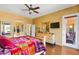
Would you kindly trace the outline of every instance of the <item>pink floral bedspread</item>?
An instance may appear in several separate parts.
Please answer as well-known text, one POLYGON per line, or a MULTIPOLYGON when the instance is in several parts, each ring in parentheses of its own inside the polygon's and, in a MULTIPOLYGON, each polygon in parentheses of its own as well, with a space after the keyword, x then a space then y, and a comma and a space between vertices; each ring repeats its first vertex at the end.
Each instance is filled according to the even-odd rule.
MULTIPOLYGON (((7 48, 5 51, 7 51, 7 53, 4 53, 4 54, 11 54, 11 55, 32 55, 41 51, 46 51, 45 47, 44 47, 44 44, 40 41, 37 39, 29 36, 14 37, 14 38, 10 38, 8 41, 7 39, 5 41, 7 40, 8 42, 6 42, 6 45, 8 45, 8 42, 11 42, 9 44, 10 49, 7 48)), ((0 54, 3 54, 1 51, 0 54)), ((0 38, 0 40, 2 39, 0 38)), ((4 38, 3 38, 4 39, 4 38)), ((5 43, 5 42, 4 42, 5 43)), ((2 44, 2 43, 1 43, 2 44)))

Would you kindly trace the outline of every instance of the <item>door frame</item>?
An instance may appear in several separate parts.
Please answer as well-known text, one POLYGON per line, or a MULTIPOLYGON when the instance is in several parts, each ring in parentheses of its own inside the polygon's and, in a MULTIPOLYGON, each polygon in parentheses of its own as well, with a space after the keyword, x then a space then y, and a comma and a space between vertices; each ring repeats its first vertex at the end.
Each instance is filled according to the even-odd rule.
POLYGON ((79 29, 78 31, 79 28, 79 24, 78 26, 79 20, 79 13, 76 13, 72 14, 66 15, 62 17, 62 46, 66 46, 69 47, 79 49, 78 44, 79 46, 78 42, 79 40, 79 36, 78 38, 77 36, 79 33, 78 34, 79 29), (77 15, 76 19, 75 23, 76 21, 75 25, 75 29, 74 29, 76 32, 76 37, 75 42, 77 44, 72 45, 74 44, 68 44, 70 45, 68 46, 69 45, 64 42, 66 42, 66 22, 65 17, 73 16, 76 15, 77 15))

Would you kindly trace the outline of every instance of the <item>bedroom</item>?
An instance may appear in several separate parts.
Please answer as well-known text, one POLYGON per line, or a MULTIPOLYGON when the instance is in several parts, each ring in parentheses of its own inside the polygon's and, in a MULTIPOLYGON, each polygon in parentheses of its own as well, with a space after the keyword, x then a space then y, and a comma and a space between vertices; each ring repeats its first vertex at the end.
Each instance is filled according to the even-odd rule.
MULTIPOLYGON (((7 40, 8 38, 10 42, 11 40, 14 44, 11 45, 15 46, 13 45, 15 44, 17 47, 23 48, 21 50, 19 48, 18 51, 16 52, 14 51, 13 53, 14 55, 23 54, 23 55, 33 54, 31 55, 35 54, 35 49, 34 44, 35 44, 34 42, 35 42, 39 41, 40 43, 39 45, 43 47, 42 49, 40 46, 40 51, 41 49, 44 50, 43 53, 40 54, 53 55, 70 54, 78 54, 79 56, 79 51, 75 48, 74 50, 73 47, 69 46, 65 47, 62 47, 62 44, 65 44, 62 42, 64 42, 62 38, 63 37, 65 37, 62 34, 63 30, 61 29, 66 26, 64 24, 66 23, 61 23, 64 21, 62 20, 64 16, 65 18, 67 14, 68 18, 70 18, 69 16, 76 14, 76 16, 78 12, 79 13, 79 6, 79 5, 75 4, 76 5, 72 4, 54 4, 56 5, 52 4, 38 4, 34 5, 33 3, 33 5, 25 4, 0 4, 0 35, 1 35, 0 39, 5 39, 7 40), (20 45, 14 42, 16 41, 20 41, 20 40, 22 41, 21 39, 21 38, 25 40, 25 41, 22 42, 25 42, 26 42, 26 40, 27 38, 27 44, 28 42, 28 41, 30 42, 28 43, 32 43, 32 42, 29 41, 30 40, 32 41, 33 38, 35 40, 32 45, 31 46, 29 52, 28 51, 28 48, 27 50, 26 45, 25 47, 21 45, 24 45, 24 43, 21 43, 20 45), (50 28, 50 24, 52 23, 54 23, 52 24, 57 23, 58 22, 58 26, 59 24, 58 28, 50 28), (52 41, 54 42, 52 42, 48 39, 56 39, 54 40, 52 41), (54 34, 55 38, 54 37, 52 38, 52 34, 53 36, 54 34), (33 8, 36 7, 38 7, 34 9, 36 10, 32 9, 33 8), (21 51, 19 52, 18 52, 19 50, 21 51), (27 54, 27 51, 29 53, 27 54), (26 49, 25 51, 23 50, 26 49), (31 8, 29 8, 30 6, 31 8), (51 44, 52 43, 54 44, 51 44)), ((2 42, 3 42, 5 43, 6 41, 4 42, 3 40, 1 41, 0 41, 2 48, 5 48, 2 51, 7 49, 4 47, 2 42)), ((5 53, 5 51, 3 52, 0 53, 5 55, 10 53, 5 53)), ((79 44, 75 44, 78 45, 78 50, 79 48, 79 44)), ((78 43, 79 41, 79 40, 77 41, 78 43)), ((78 15, 79 18, 79 14, 78 15)), ((71 25, 70 27, 72 27, 71 25)), ((57 24, 55 25, 56 26, 57 24)))

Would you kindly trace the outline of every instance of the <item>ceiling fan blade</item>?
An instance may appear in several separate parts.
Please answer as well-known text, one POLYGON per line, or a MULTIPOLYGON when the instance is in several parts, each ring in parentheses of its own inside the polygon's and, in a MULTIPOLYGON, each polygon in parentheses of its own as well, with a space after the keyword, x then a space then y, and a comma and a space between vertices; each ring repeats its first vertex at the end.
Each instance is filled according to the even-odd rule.
POLYGON ((30 11, 27 9, 22 9, 22 11, 30 11))
POLYGON ((34 7, 36 8, 30 8, 33 10, 39 9, 39 7, 34 7))
POLYGON ((30 7, 26 4, 24 4, 24 5, 30 9, 30 7))
POLYGON ((37 13, 38 15, 39 12, 33 10, 33 12, 37 13))

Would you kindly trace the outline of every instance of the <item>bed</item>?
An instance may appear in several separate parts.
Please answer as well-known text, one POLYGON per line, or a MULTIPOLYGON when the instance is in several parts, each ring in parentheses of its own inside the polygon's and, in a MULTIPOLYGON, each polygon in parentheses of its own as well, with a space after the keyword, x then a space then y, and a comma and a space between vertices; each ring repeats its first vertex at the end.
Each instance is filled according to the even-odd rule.
POLYGON ((0 36, 0 55, 44 55, 46 51, 46 49, 42 41, 41 41, 36 38, 29 36, 23 36, 10 38, 7 38, 3 36, 0 36))

